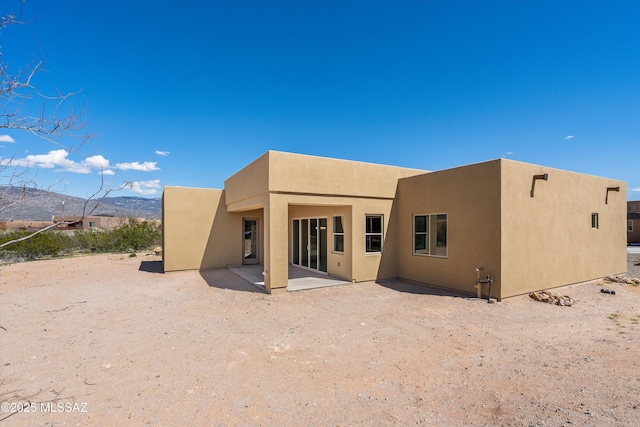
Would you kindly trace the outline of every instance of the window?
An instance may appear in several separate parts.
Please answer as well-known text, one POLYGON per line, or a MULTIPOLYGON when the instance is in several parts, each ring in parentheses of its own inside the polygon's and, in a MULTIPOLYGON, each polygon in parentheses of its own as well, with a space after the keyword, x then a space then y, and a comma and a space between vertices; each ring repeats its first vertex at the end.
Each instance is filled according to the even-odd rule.
POLYGON ((333 216, 333 252, 340 253, 344 253, 344 234, 343 221, 342 216, 333 216))
POLYGON ((95 222, 89 222, 89 227, 91 228, 95 227, 95 222))
POLYGON ((591 216, 591 225, 592 229, 597 229, 599 228, 598 219, 598 213, 592 213, 591 216))
POLYGON ((447 256, 447 214, 437 214, 436 217, 436 227, 437 231, 436 240, 436 256, 447 256))
POLYGON ((383 215, 365 215, 365 249, 366 253, 381 253, 382 251, 383 220, 383 215))
POLYGON ((633 222, 632 220, 628 220, 627 223, 627 231, 629 232, 633 232, 633 222))
POLYGON ((425 255, 429 255, 428 224, 428 215, 414 215, 414 254, 425 255))
POLYGON ((446 257, 448 253, 447 231, 448 225, 448 221, 447 214, 433 214, 429 215, 414 215, 413 252, 416 255, 429 255, 433 256, 446 257))

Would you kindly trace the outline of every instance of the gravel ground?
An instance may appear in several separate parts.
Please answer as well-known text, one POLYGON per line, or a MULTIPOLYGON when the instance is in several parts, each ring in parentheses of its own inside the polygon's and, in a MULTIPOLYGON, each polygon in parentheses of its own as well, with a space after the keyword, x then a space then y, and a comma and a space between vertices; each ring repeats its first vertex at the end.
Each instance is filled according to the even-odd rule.
POLYGON ((553 290, 570 296, 577 302, 572 308, 539 303, 526 296, 511 298, 497 304, 396 281, 379 284, 371 282, 276 295, 264 295, 226 269, 160 274, 158 257, 140 255, 136 257, 105 255, 8 265, 0 268, 0 421, 2 426, 128 425, 297 426, 391 426, 400 425, 457 426, 637 426, 640 414, 640 287, 607 283, 617 294, 601 294, 602 283, 592 282, 553 290))

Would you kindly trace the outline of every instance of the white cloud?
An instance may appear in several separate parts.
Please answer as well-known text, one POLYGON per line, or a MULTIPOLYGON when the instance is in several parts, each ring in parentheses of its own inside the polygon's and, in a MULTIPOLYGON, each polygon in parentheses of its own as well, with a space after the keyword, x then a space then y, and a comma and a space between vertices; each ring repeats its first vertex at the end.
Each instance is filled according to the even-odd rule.
POLYGON ((12 164, 17 166, 34 167, 44 168, 46 169, 59 168, 64 171, 75 173, 87 174, 91 172, 90 167, 81 163, 76 162, 67 158, 69 154, 66 150, 62 149, 57 150, 51 150, 48 154, 28 155, 25 158, 12 161, 12 164))
POLYGON ((116 175, 113 169, 128 170, 132 170, 145 172, 158 171, 157 162, 134 162, 118 163, 114 166, 111 165, 109 160, 101 155, 96 155, 88 157, 79 163, 68 158, 69 152, 63 149, 49 151, 47 154, 26 155, 23 159, 14 159, 9 162, 13 165, 27 167, 36 167, 48 169, 55 169, 75 173, 88 174, 95 170, 104 175, 116 175))
POLYGON ((161 151, 157 150, 159 151, 155 151, 155 154, 162 156, 166 156, 165 157, 169 155, 170 153, 167 151, 161 151))
POLYGON ((132 191, 141 194, 146 195, 157 194, 160 187, 160 179, 153 179, 155 180, 143 181, 136 181, 126 184, 125 187, 127 187, 132 191))
POLYGON ((86 158, 82 163, 93 169, 105 170, 109 168, 109 161, 101 155, 97 155, 86 158))
POLYGON ((116 173, 110 170, 109 160, 100 155, 91 156, 79 163, 68 158, 69 152, 63 149, 49 151, 47 154, 28 155, 21 159, 15 159, 10 163, 17 166, 30 167, 36 167, 48 169, 58 168, 58 170, 75 173, 88 174, 93 170, 99 170, 105 175, 113 175, 116 173))
POLYGON ((13 143, 17 142, 11 136, 7 135, 0 135, 0 142, 13 143))
POLYGON ((116 164, 116 168, 123 170, 134 170, 146 172, 161 170, 156 166, 157 162, 148 162, 146 161, 142 163, 138 162, 118 163, 116 164))
POLYGON ((631 191, 638 192, 640 192, 640 187, 635 187, 631 189, 631 191))
POLYGON ((562 139, 565 140, 573 139, 574 137, 573 135, 569 135, 565 137, 562 139))

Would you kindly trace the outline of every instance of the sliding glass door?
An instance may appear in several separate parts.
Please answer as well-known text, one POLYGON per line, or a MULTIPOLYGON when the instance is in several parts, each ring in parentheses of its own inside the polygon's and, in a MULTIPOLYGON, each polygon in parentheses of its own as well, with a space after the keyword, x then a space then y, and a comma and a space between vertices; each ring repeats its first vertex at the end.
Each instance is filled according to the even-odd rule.
POLYGON ((292 264, 313 269, 318 271, 327 272, 327 218, 307 218, 303 219, 294 219, 292 229, 292 264))

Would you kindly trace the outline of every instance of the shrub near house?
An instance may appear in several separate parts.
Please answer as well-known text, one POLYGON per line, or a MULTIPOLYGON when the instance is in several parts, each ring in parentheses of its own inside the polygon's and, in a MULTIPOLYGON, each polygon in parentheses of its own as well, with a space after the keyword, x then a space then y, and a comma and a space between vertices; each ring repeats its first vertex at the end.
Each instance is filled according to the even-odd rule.
MULTIPOLYGON (((7 260, 12 260, 22 259, 31 260, 51 256, 56 256, 62 253, 70 252, 75 245, 73 241, 73 236, 66 233, 54 232, 49 231, 35 235, 31 238, 12 244, 0 250, 0 259, 7 260)), ((25 237, 33 233, 26 231, 13 232, 7 233, 0 236, 0 244, 25 237)))
MULTIPOLYGON (((16 260, 21 259, 32 260, 40 258, 56 256, 78 252, 129 252, 150 249, 159 244, 160 240, 160 234, 155 222, 139 221, 131 217, 128 222, 112 231, 90 230, 80 230, 71 232, 51 231, 40 233, 26 240, 10 245, 0 250, 0 259, 7 260, 16 260)), ((12 232, 0 235, 0 243, 6 242, 27 236, 30 232, 12 232)))

